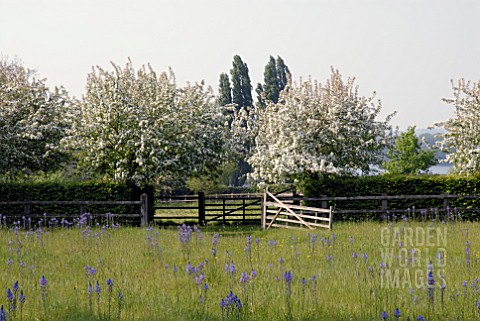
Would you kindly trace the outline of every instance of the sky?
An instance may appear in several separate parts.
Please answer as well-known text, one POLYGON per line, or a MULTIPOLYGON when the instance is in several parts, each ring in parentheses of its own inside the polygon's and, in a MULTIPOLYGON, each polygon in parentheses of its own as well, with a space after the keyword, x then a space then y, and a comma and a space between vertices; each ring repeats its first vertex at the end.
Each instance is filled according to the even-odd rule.
POLYGON ((281 56, 291 71, 294 82, 309 77, 322 83, 329 78, 332 68, 339 70, 344 78, 355 77, 361 95, 368 96, 375 92, 382 103, 381 119, 392 112, 398 111, 391 124, 403 129, 414 125, 421 129, 450 118, 454 108, 440 99, 452 96, 451 81, 463 78, 474 81, 480 81, 480 0, 197 0, 0 0, 0 58, 20 60, 24 66, 37 71, 38 77, 46 78, 50 87, 62 85, 74 96, 80 98, 84 92, 87 76, 95 65, 110 69, 110 62, 124 66, 130 57, 136 69, 148 63, 158 72, 174 70, 178 86, 203 80, 218 93, 219 74, 231 70, 233 56, 238 54, 248 66, 253 88, 263 80, 263 73, 270 56, 281 56))

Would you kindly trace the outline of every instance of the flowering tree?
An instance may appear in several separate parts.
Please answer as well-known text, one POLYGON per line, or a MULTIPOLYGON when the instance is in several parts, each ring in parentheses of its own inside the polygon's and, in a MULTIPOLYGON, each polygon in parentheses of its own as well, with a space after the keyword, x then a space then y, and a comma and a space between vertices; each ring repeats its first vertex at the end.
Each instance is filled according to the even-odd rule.
POLYGON ((480 82, 476 82, 472 83, 461 78, 456 84, 452 81, 453 98, 448 98, 442 99, 448 103, 454 105, 454 113, 452 117, 442 124, 447 131, 444 135, 444 147, 448 148, 450 152, 447 156, 447 160, 453 164, 453 170, 460 174, 471 174, 480 172, 480 132, 479 128, 480 120, 480 82))
POLYGON ((325 85, 310 80, 286 87, 277 103, 268 102, 264 113, 259 115, 255 150, 249 160, 254 170, 251 176, 254 180, 269 183, 289 182, 304 175, 336 173, 342 175, 354 175, 359 172, 369 173, 372 164, 378 164, 382 162, 384 148, 391 143, 391 128, 388 123, 393 115, 389 115, 383 122, 376 119, 381 109, 380 101, 376 106, 372 101, 374 97, 364 97, 359 95, 358 88, 354 86, 354 79, 350 78, 344 83, 339 72, 332 69, 332 74, 325 85))
POLYGON ((0 63, 0 175, 11 177, 15 176, 21 171, 35 171, 39 170, 48 171, 58 168, 68 155, 59 149, 59 144, 69 126, 68 115, 71 102, 64 88, 56 88, 52 91, 45 84, 45 79, 34 79, 34 72, 24 67, 20 63, 3 60, 0 63))
POLYGON ((221 162, 226 120, 222 112, 214 102, 214 96, 210 89, 205 90, 203 84, 190 84, 180 89, 176 87, 173 72, 157 75, 150 66, 135 71, 130 60, 124 68, 114 64, 112 73, 97 66, 88 76, 86 93, 78 112, 77 120, 69 138, 65 140, 66 145, 78 151, 80 166, 89 173, 99 175, 108 180, 131 183, 138 185, 156 180, 162 181, 172 177, 179 181, 193 174, 201 174, 214 171, 221 162))

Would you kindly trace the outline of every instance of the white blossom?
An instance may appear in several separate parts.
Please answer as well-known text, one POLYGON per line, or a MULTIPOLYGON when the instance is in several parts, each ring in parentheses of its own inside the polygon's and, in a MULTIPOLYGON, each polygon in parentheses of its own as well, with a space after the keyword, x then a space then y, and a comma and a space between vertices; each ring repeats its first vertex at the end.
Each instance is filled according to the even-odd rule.
POLYGON ((480 170, 480 82, 472 82, 461 79, 455 84, 452 80, 453 98, 445 98, 444 101, 454 106, 454 113, 452 117, 444 123, 437 125, 443 125, 447 132, 444 134, 443 147, 448 149, 447 162, 452 163, 454 172, 461 174, 468 174, 478 173, 480 170))
POLYGON ((176 88, 173 72, 157 74, 149 65, 135 71, 130 60, 124 68, 113 64, 114 71, 110 72, 99 67, 94 68, 88 77, 86 93, 80 106, 77 119, 69 137, 64 140, 65 145, 77 151, 80 159, 80 166, 92 175, 100 175, 105 179, 120 182, 130 182, 140 185, 148 182, 163 181, 173 178, 178 181, 196 173, 207 173, 215 170, 222 160, 223 144, 225 133, 225 118, 214 102, 214 97, 210 88, 205 89, 203 83, 189 84, 182 88, 176 88))
POLYGON ((21 171, 53 170, 59 167, 66 157, 59 147, 59 143, 69 126, 68 118, 71 101, 63 87, 56 88, 52 91, 45 85, 46 79, 36 79, 33 71, 24 67, 18 62, 9 62, 3 59, 0 63, 0 175, 15 176, 21 171))
POLYGON ((266 110, 259 115, 255 148, 249 161, 255 171, 250 175, 255 182, 278 183, 291 181, 303 175, 336 173, 342 175, 354 175, 360 172, 369 173, 371 164, 381 164, 384 149, 391 141, 391 129, 388 123, 393 115, 389 115, 383 122, 376 119, 381 109, 381 103, 372 104, 374 97, 364 97, 359 95, 358 88, 354 86, 354 79, 350 77, 345 85, 339 72, 332 70, 332 75, 325 85, 310 80, 288 85, 281 94, 278 103, 267 102, 266 110))

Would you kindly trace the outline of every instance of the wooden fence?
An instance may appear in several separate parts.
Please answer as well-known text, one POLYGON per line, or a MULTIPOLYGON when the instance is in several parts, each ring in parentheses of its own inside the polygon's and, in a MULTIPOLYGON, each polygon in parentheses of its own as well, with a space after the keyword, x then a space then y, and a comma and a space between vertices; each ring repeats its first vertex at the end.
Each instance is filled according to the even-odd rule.
MULTIPOLYGON (((430 200, 437 200, 435 208, 440 212, 446 213, 449 209, 454 210, 450 208, 452 199, 456 201, 465 199, 476 200, 480 200, 480 195, 476 194, 454 195, 446 193, 436 195, 388 195, 366 196, 331 197, 327 196, 308 198, 309 197, 298 198, 303 202, 321 203, 321 208, 328 208, 333 203, 335 213, 340 214, 380 213, 390 213, 392 214, 405 213, 409 211, 415 211, 419 213, 423 210, 427 210, 425 207, 419 207, 415 208, 415 201, 430 200), (375 209, 347 209, 337 208, 336 203, 341 202, 355 202, 358 201, 376 201, 380 205, 375 209), (403 207, 401 208, 393 207, 389 204, 394 201, 405 201, 410 199, 413 206, 407 208, 403 207)), ((455 211, 468 212, 480 212, 480 208, 475 206, 471 207, 457 207, 455 211)), ((431 207, 427 209, 431 211, 432 207, 431 207)))
MULTIPOLYGON (((192 221, 199 225, 203 225, 213 222, 244 224, 261 224, 266 228, 271 222, 265 223, 261 213, 266 212, 264 194, 242 194, 206 195, 202 192, 197 195, 161 197, 155 207, 156 211, 155 220, 159 222, 170 221, 177 224, 183 221, 192 221), (172 214, 175 210, 176 214, 172 214)), ((397 207, 394 201, 407 201, 413 204, 418 201, 431 200, 436 202, 435 208, 441 213, 447 214, 447 210, 453 201, 457 201, 465 199, 480 201, 480 195, 475 194, 469 195, 453 195, 449 194, 429 195, 389 195, 334 197, 329 196, 315 197, 303 197, 283 190, 280 194, 272 194, 283 203, 288 205, 295 213, 303 211, 308 212, 319 221, 323 221, 325 226, 331 226, 331 221, 317 219, 318 217, 327 216, 326 212, 314 210, 323 209, 328 211, 332 208, 332 213, 340 220, 341 216, 355 219, 363 214, 402 214, 411 209, 411 214, 420 213, 428 208, 417 206, 417 208, 397 207), (352 209, 344 205, 353 202, 372 202, 376 205, 371 208, 358 207, 352 209), (305 207, 304 204, 316 204, 305 207)), ((462 207, 458 206, 455 210, 460 213, 478 213, 480 210, 479 206, 462 207)), ((279 208, 277 205, 277 210, 273 213, 274 209, 268 208, 268 215, 276 214, 279 208)), ((276 207, 269 203, 267 207, 276 207)), ((285 207, 282 211, 289 212, 285 207)), ((277 218, 283 215, 279 213, 277 218)))
MULTIPOLYGON (((23 207, 23 213, 0 213, 5 217, 9 219, 18 219, 23 217, 36 218, 43 218, 47 217, 52 218, 64 218, 73 217, 73 215, 61 214, 36 213, 30 209, 36 205, 47 205, 70 206, 78 206, 78 216, 88 212, 88 207, 97 205, 106 206, 129 205, 139 205, 139 213, 128 213, 120 214, 114 213, 115 217, 134 219, 139 218, 142 226, 146 226, 149 224, 148 215, 148 194, 142 194, 139 201, 32 201, 28 200, 20 201, 6 201, 0 202, 0 206, 4 205, 8 206, 15 205, 23 207)), ((104 217, 106 213, 88 213, 94 218, 104 217)))
POLYGON ((170 196, 164 196, 158 199, 158 203, 155 207, 156 211, 155 220, 159 222, 170 221, 176 223, 183 221, 193 221, 202 226, 213 222, 245 224, 260 224, 262 207, 262 194, 244 194, 238 195, 234 194, 214 195, 210 195, 206 196, 202 191, 196 195, 170 196))

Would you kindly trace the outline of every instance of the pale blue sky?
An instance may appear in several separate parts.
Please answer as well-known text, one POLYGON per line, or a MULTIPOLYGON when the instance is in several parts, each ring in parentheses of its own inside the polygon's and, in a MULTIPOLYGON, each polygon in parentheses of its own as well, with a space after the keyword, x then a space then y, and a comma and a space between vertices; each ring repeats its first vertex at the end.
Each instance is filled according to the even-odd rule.
POLYGON ((445 120, 452 114, 454 108, 442 102, 441 98, 451 96, 450 79, 466 78, 475 81, 480 80, 480 1, 474 0, 333 0, 329 1, 319 0, 138 0, 132 1, 96 0, 0 0, 0 56, 11 58, 18 57, 27 67, 36 69, 41 77, 46 77, 50 85, 64 85, 71 94, 80 97, 84 91, 86 77, 94 65, 108 67, 110 61, 124 66, 129 56, 137 67, 149 62, 159 73, 171 67, 176 75, 178 84, 203 80, 217 92, 219 74, 230 70, 233 56, 238 53, 249 67, 253 85, 263 81, 263 71, 270 55, 282 57, 291 70, 294 80, 309 77, 324 82, 329 76, 331 66, 340 70, 344 77, 355 76, 361 94, 368 95, 374 91, 382 102, 384 115, 394 110, 399 111, 391 123, 404 129, 409 125, 425 127, 435 122, 445 120))

